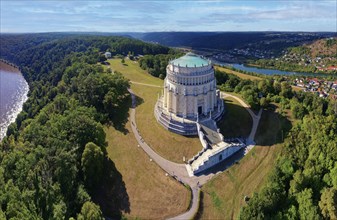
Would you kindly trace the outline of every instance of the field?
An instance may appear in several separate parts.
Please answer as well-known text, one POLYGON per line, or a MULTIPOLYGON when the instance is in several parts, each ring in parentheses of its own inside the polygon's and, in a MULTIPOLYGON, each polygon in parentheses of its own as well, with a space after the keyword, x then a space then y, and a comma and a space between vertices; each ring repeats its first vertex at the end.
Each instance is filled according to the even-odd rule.
POLYGON ((237 219, 240 209, 245 203, 243 199, 245 195, 250 196, 255 192, 258 191, 267 178, 269 172, 272 168, 274 164, 276 156, 279 150, 279 146, 266 147, 260 146, 255 146, 245 157, 240 160, 239 164, 234 165, 226 171, 213 179, 202 188, 203 196, 199 219, 237 219))
POLYGON ((241 73, 236 71, 235 71, 225 68, 217 66, 215 66, 215 69, 219 70, 228 74, 232 74, 237 76, 243 79, 256 80, 260 80, 263 78, 259 77, 250 75, 241 73))
MULTIPOLYGON (((254 76, 242 73, 225 68, 217 66, 215 66, 215 69, 219 70, 228 74, 232 74, 238 76, 239 78, 253 80, 251 81, 258 80, 262 80, 262 78, 257 76, 254 76)), ((303 88, 295 86, 291 86, 293 90, 297 92, 303 90, 303 88)))
MULTIPOLYGON (((171 216, 177 215, 187 210, 190 202, 190 191, 185 187, 170 177, 165 176, 165 172, 153 162, 152 163, 142 149, 137 147, 137 143, 132 133, 129 121, 126 125, 127 133, 114 129, 112 126, 105 129, 107 135, 108 147, 107 149, 109 158, 114 162, 117 170, 121 173, 122 179, 120 185, 125 185, 125 189, 122 188, 118 190, 118 196, 114 194, 115 198, 123 197, 121 207, 122 212, 127 218, 154 219, 160 219, 171 216)), ((109 205, 106 209, 110 209, 109 205)))
POLYGON ((141 83, 145 83, 154 85, 161 86, 163 85, 163 81, 158 78, 154 77, 149 74, 144 70, 139 67, 138 62, 129 60, 130 59, 125 59, 125 63, 123 64, 121 63, 121 59, 111 59, 107 61, 110 63, 110 67, 112 71, 116 71, 121 72, 124 76, 132 81, 138 82, 141 83))

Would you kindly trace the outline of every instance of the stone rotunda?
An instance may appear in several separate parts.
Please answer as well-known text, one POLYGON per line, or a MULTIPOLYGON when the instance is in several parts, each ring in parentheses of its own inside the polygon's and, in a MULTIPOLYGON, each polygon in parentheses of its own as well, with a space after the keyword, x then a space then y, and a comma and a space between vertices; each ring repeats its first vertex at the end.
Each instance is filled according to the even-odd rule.
POLYGON ((184 135, 197 135, 196 122, 207 118, 211 118, 216 121, 220 119, 224 111, 224 107, 223 100, 220 99, 219 93, 216 89, 216 81, 214 73, 214 69, 210 61, 203 58, 192 53, 187 53, 186 55, 177 59, 170 61, 166 69, 167 75, 164 81, 164 92, 163 96, 159 98, 155 110, 155 114, 159 122, 167 129, 176 133, 184 135))
POLYGON ((162 96, 158 98, 155 108, 155 116, 158 122, 170 131, 186 136, 198 135, 203 148, 192 158, 187 161, 186 168, 190 176, 201 173, 219 163, 232 155, 246 145, 240 139, 236 138, 225 140, 217 126, 216 122, 221 119, 225 111, 223 100, 220 97, 220 93, 216 88, 216 81, 214 73, 214 69, 210 61, 203 58, 192 53, 187 53, 186 55, 177 59, 170 61, 166 69, 167 75, 164 81, 164 91, 162 96))

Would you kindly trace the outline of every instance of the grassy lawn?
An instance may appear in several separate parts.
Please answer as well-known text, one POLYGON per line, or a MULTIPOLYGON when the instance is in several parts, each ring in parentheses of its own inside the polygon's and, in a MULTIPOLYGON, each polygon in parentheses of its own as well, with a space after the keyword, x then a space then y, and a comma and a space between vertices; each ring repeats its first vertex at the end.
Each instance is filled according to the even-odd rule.
POLYGON ((266 181, 270 172, 273 168, 277 157, 281 150, 281 143, 283 142, 282 135, 286 136, 286 132, 290 129, 292 124, 295 123, 290 114, 285 117, 281 115, 277 112, 277 105, 275 105, 273 110, 272 108, 263 112, 257 131, 255 139, 258 145, 251 150, 251 151, 236 164, 231 167, 226 171, 213 179, 202 188, 203 198, 199 215, 199 219, 237 219, 240 211, 240 208, 246 204, 243 199, 245 195, 252 196, 254 192, 258 192, 266 181))
MULTIPOLYGON (((109 158, 113 161, 117 169, 121 174, 122 178, 122 182, 125 186, 126 195, 114 195, 115 197, 119 197, 123 196, 124 206, 127 205, 129 207, 123 207, 122 212, 127 218, 132 219, 136 218, 145 219, 160 219, 177 215, 188 209, 191 195, 189 190, 171 178, 165 176, 165 172, 158 166, 154 162, 150 162, 149 158, 142 149, 137 147, 137 143, 131 130, 130 123, 127 121, 126 126, 127 132, 123 132, 115 129, 112 127, 107 127, 105 130, 107 135, 108 147, 107 149, 109 158)), ((107 205, 107 209, 112 208, 107 205)))
MULTIPOLYGON (((156 120, 154 116, 154 106, 158 97, 161 92, 162 88, 151 87, 142 85, 132 84, 131 88, 138 97, 139 106, 137 106, 136 117, 137 126, 144 140, 159 154, 165 158, 175 162, 183 163, 183 158, 184 156, 187 160, 194 156, 196 153, 202 149, 199 139, 196 137, 185 137, 168 131, 161 126, 156 120)), ((138 63, 126 59, 125 65, 121 64, 120 59, 109 60, 112 70, 116 70, 122 73, 126 77, 132 81, 162 86, 164 81, 152 76, 138 66, 138 63)))
POLYGON ((125 63, 123 64, 121 63, 121 59, 109 59, 108 62, 110 63, 110 67, 113 71, 117 71, 122 72, 124 76, 132 81, 143 83, 151 84, 161 86, 163 86, 163 80, 162 80, 158 78, 154 77, 147 73, 147 71, 140 68, 138 64, 138 62, 129 60, 130 59, 125 59, 125 63))
POLYGON ((199 219, 235 219, 239 216, 240 208, 246 204, 243 199, 245 195, 250 196, 255 192, 258 192, 265 182, 276 161, 275 159, 281 150, 281 144, 280 146, 281 138, 280 133, 281 128, 286 128, 291 123, 285 118, 281 117, 273 111, 264 111, 256 134, 256 138, 258 145, 251 150, 247 155, 240 160, 239 164, 235 164, 226 171, 213 179, 203 187, 203 197, 199 219))
POLYGON ((298 92, 303 90, 303 88, 301 87, 295 86, 291 86, 293 90, 294 91, 298 92))
POLYGON ((264 111, 261 117, 258 129, 256 133, 255 141, 260 145, 271 145, 280 141, 281 141, 282 137, 281 136, 279 119, 276 113, 269 111, 264 111))
POLYGON ((288 119, 292 117, 289 115, 285 117, 276 112, 271 110, 266 110, 268 111, 264 111, 261 117, 258 129, 256 133, 255 140, 258 145, 268 146, 279 143, 283 142, 283 140, 287 132, 291 129, 291 125, 293 121, 288 119))
POLYGON ((247 111, 237 100, 230 97, 225 98, 226 113, 224 117, 218 124, 219 127, 221 132, 224 136, 225 137, 229 138, 230 137, 239 137, 237 136, 247 137, 249 134, 251 130, 252 126, 252 119, 250 115, 247 111))
POLYGON ((233 74, 243 79, 256 80, 260 80, 263 79, 259 77, 246 74, 245 74, 235 71, 225 68, 217 66, 215 66, 215 70, 216 69, 229 74, 233 74))
MULTIPOLYGON (((225 68, 217 66, 215 66, 215 69, 219 70, 223 72, 226 72, 228 74, 233 74, 239 77, 239 78, 253 80, 262 80, 262 78, 257 76, 254 76, 242 73, 225 68)), ((297 92, 303 90, 303 88, 295 86, 291 86, 293 90, 297 92)))
POLYGON ((162 125, 157 122, 154 116, 154 107, 157 97, 158 92, 160 92, 161 88, 156 88, 139 85, 133 85, 132 88, 137 95, 143 99, 143 103, 137 107, 136 116, 136 122, 141 134, 146 142, 159 154, 165 158, 178 163, 183 163, 183 158, 184 156, 187 160, 193 157, 196 153, 202 149, 202 145, 197 137, 185 137, 171 132, 164 129, 162 125))
POLYGON ((274 165, 275 160, 280 148, 279 146, 266 147, 260 146, 255 146, 245 157, 240 160, 239 164, 235 164, 226 171, 213 179, 202 188, 203 198, 201 205, 201 210, 200 219, 237 219, 240 209, 245 203, 243 199, 245 195, 252 196, 253 192, 257 192, 266 180, 269 172, 274 165))

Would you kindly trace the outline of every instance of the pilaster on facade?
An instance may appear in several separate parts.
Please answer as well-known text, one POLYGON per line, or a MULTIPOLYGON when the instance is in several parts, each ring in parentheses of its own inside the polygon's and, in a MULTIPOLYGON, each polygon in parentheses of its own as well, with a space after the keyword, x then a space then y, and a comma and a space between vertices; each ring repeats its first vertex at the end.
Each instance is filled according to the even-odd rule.
POLYGON ((154 113, 157 120, 163 127, 172 132, 186 136, 199 136, 203 149, 187 163, 188 172, 193 175, 201 172, 220 162, 239 150, 243 146, 243 142, 225 142, 223 137, 216 125, 216 121, 220 120, 224 114, 225 110, 223 101, 220 96, 220 92, 216 88, 216 81, 214 73, 214 69, 211 62, 194 54, 190 53, 186 55, 170 62, 166 69, 167 75, 164 81, 164 88, 163 95, 160 96, 156 104, 154 113), (215 142, 211 137, 207 132, 209 132, 215 137, 217 137, 215 142))

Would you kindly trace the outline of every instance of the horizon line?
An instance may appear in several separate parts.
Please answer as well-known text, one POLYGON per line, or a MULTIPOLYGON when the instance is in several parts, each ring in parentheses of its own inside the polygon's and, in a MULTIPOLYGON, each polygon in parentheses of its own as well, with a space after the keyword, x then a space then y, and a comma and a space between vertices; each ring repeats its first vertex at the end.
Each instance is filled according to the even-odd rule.
POLYGON ((206 33, 204 32, 211 33, 226 33, 230 32, 233 33, 254 32, 277 32, 281 33, 285 32, 290 33, 333 33, 337 34, 337 31, 301 31, 303 30, 295 31, 288 31, 276 30, 272 30, 260 31, 262 30, 257 31, 249 30, 251 31, 246 30, 248 31, 117 31, 113 32, 93 31, 44 31, 38 32, 40 31, 34 32, 1 32, 0 30, 0 35, 3 34, 37 34, 58 33, 105 33, 109 34, 118 33, 206 33))

